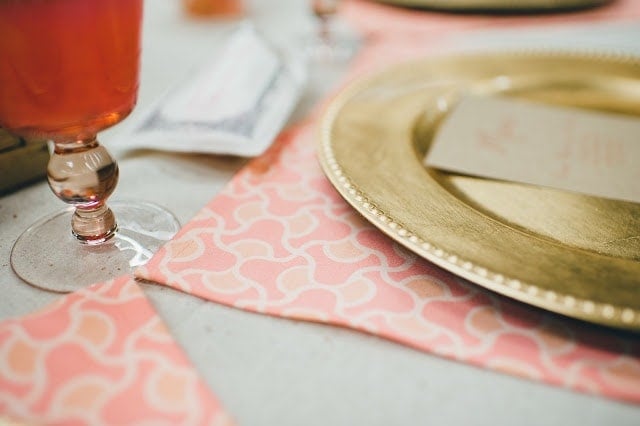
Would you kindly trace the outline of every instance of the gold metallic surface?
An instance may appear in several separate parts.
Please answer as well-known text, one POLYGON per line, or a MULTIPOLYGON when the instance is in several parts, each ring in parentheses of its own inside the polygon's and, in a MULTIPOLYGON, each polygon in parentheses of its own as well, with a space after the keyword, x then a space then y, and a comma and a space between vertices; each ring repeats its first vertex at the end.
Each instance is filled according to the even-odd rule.
POLYGON ((377 0, 381 2, 401 6, 438 9, 453 11, 533 11, 552 11, 577 9, 595 6, 609 2, 612 0, 377 0))
POLYGON ((438 123, 465 93, 482 94, 492 93, 545 102, 640 116, 640 60, 634 58, 595 56, 557 52, 528 52, 455 56, 429 59, 401 65, 352 85, 339 95, 327 109, 321 124, 319 154, 321 164, 331 182, 350 204, 387 235, 419 255, 454 273, 492 290, 530 304, 569 316, 605 325, 640 331, 640 204, 610 200, 545 188, 446 173, 425 167, 422 162, 438 123))

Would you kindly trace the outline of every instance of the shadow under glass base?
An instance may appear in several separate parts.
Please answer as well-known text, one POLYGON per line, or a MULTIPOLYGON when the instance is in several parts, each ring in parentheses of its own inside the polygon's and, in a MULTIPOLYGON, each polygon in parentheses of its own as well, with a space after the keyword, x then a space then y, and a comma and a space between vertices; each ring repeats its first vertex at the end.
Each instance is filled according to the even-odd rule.
POLYGON ((115 214, 118 225, 118 230, 115 236, 105 243, 98 245, 81 244, 71 233, 71 218, 74 208, 69 208, 41 219, 25 231, 14 244, 11 255, 11 265, 16 274, 26 282, 38 288, 50 291, 64 293, 71 292, 92 284, 115 278, 132 272, 136 267, 144 265, 157 250, 174 236, 180 227, 179 222, 171 213, 154 204, 144 202, 123 200, 110 202, 109 206, 115 214))

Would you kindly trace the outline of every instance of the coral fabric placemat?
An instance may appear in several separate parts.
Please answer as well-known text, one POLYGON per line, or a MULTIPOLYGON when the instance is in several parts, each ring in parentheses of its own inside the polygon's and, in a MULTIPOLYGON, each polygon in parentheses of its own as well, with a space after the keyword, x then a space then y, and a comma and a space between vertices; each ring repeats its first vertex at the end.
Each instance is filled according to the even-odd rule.
MULTIPOLYGON (((479 366, 593 394, 640 403, 640 337, 584 324, 533 308, 494 294, 455 276, 416 256, 394 243, 356 213, 337 193, 322 173, 315 154, 317 115, 308 121, 284 132, 270 149, 238 173, 226 188, 194 218, 135 275, 141 278, 160 283, 209 300, 252 311, 290 318, 334 324, 368 332, 421 350, 479 366)), ((417 38, 413 41, 377 37, 372 39, 352 69, 351 78, 387 64, 436 50, 441 38, 417 38)), ((347 1, 348 8, 363 5, 362 22, 366 21, 367 8, 389 7, 347 1)), ((617 13, 628 11, 630 2, 621 2, 617 13)))
POLYGON ((103 425, 151 424, 158 425, 232 425, 231 420, 189 363, 181 349, 177 346, 139 287, 132 278, 124 277, 110 282, 95 285, 64 297, 40 311, 20 318, 0 322, 0 423, 4 421, 22 424, 80 424, 103 425))
POLYGON ((285 132, 272 149, 240 172, 222 193, 209 204, 137 274, 142 278, 164 284, 209 300, 248 310, 291 318, 329 323, 366 331, 429 352, 481 366, 590 393, 640 402, 640 341, 637 337, 591 326, 559 317, 493 294, 453 275, 399 247, 352 210, 324 177, 315 157, 313 128, 310 124, 285 132))

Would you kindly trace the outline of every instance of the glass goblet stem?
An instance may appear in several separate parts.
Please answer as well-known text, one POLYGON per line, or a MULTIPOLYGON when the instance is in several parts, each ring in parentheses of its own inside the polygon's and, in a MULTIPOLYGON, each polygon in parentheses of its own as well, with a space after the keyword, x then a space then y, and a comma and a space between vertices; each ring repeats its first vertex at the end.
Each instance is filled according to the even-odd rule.
POLYGON ((118 167, 116 162, 104 147, 98 143, 95 134, 70 141, 54 141, 54 151, 48 164, 47 171, 49 185, 56 196, 66 203, 76 207, 71 220, 73 234, 79 242, 92 245, 100 244, 112 238, 116 234, 117 226, 114 214, 106 205, 106 200, 113 192, 118 180, 118 167))
POLYGON ((321 41, 326 45, 331 44, 331 17, 336 14, 338 7, 339 0, 312 0, 312 10, 319 22, 318 35, 321 41))

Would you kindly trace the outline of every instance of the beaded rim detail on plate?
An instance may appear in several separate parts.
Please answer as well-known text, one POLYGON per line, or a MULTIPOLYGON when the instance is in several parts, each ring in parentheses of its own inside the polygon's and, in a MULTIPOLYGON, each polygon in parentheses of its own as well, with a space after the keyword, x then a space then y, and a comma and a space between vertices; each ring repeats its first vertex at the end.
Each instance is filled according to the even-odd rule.
MULTIPOLYGON (((495 287, 508 288, 505 294, 519 293, 524 296, 536 297, 541 295, 548 302, 556 305, 560 313, 578 310, 589 316, 598 315, 608 320, 618 320, 625 325, 640 324, 640 316, 631 308, 615 306, 610 304, 598 303, 588 300, 578 299, 573 296, 542 289, 537 286, 506 277, 485 267, 477 265, 454 254, 449 253, 418 237, 380 209, 365 197, 343 173, 333 155, 330 139, 324 132, 329 130, 324 128, 322 138, 325 158, 330 170, 340 183, 343 188, 348 189, 349 198, 357 203, 382 227, 386 228, 387 232, 396 235, 405 240, 405 244, 426 258, 441 266, 444 263, 455 268, 459 274, 466 278, 475 278, 483 281, 488 281, 487 287, 491 288, 495 287)), ((339 191, 344 195, 344 191, 339 191)))
MULTIPOLYGON (((320 162, 330 180, 341 195, 349 202, 360 207, 359 211, 384 232, 420 256, 460 276, 501 294, 535 306, 589 321, 598 318, 604 320, 604 324, 622 326, 626 328, 636 328, 640 326, 640 313, 629 307, 597 302, 546 289, 508 277, 487 267, 475 264, 454 254, 450 253, 419 237, 368 199, 346 175, 335 157, 331 141, 331 126, 340 110, 352 95, 367 87, 377 75, 354 82, 340 93, 326 109, 319 128, 320 162)), ((593 52, 569 52, 569 56, 599 59, 604 57, 622 62, 640 63, 640 58, 625 55, 597 54, 593 52)), ((536 54, 552 55, 560 55, 567 52, 533 50, 535 51, 516 51, 511 53, 524 56, 532 56, 536 54)))

